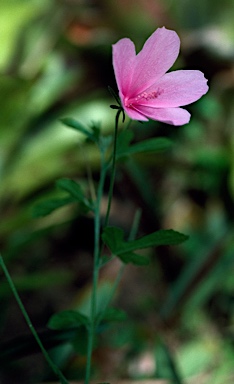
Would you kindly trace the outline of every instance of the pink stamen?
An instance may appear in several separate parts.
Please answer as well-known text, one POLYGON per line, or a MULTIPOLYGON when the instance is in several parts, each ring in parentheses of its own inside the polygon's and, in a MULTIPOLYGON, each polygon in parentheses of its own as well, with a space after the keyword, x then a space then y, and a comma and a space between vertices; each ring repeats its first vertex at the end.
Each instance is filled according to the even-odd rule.
POLYGON ((150 93, 146 92, 144 92, 140 94, 134 98, 128 100, 127 99, 125 103, 126 107, 131 107, 134 103, 138 103, 141 100, 145 100, 147 101, 158 98, 164 91, 164 90, 159 88, 157 91, 154 91, 150 93))

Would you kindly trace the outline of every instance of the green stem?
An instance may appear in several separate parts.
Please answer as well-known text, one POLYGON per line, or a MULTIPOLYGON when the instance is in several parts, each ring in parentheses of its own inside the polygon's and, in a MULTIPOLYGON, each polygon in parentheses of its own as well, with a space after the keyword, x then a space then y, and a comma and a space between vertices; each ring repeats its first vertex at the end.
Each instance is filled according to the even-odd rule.
POLYGON ((104 155, 101 150, 101 165, 100 178, 98 186, 96 203, 94 215, 94 250, 93 273, 93 280, 91 301, 90 322, 88 333, 87 358, 86 367, 86 371, 85 384, 88 384, 90 380, 91 368, 92 354, 94 338, 96 327, 96 309, 97 293, 99 272, 100 262, 99 264, 100 248, 100 207, 103 194, 104 183, 106 174, 106 167, 104 161, 104 155))
MULTIPOLYGON (((87 358, 86 367, 86 371, 85 384, 89 384, 91 371, 92 354, 94 338, 95 333, 98 320, 97 317, 96 309, 97 293, 100 263, 100 256, 101 252, 100 243, 100 207, 103 194, 104 184, 106 173, 109 165, 105 163, 105 158, 103 149, 101 147, 101 163, 100 178, 98 186, 96 204, 94 214, 94 250, 93 273, 93 280, 91 301, 90 322, 88 332, 87 358)), ((104 227, 108 225, 109 218, 112 198, 114 185, 115 175, 116 152, 117 144, 117 137, 119 117, 123 110, 119 109, 116 114, 115 123, 114 140, 113 151, 112 164, 111 177, 108 198, 107 214, 106 212, 104 227)))
MULTIPOLYGON (((105 305, 106 310, 109 306, 114 297, 118 287, 123 275, 126 265, 127 264, 122 263, 119 269, 118 273, 116 277, 111 291, 107 301, 105 305)), ((103 311, 98 318, 97 322, 100 323, 102 320, 103 316, 105 312, 106 311, 103 311)))
MULTIPOLYGON (((110 294, 106 304, 106 308, 108 308, 109 304, 110 304, 114 297, 118 287, 123 275, 126 265, 127 264, 122 263, 119 269, 118 273, 116 277, 110 294)), ((141 215, 141 211, 142 210, 138 209, 137 210, 134 217, 133 222, 129 236, 129 241, 134 240, 136 236, 139 226, 141 215)), ((102 319, 104 312, 104 310, 98 318, 97 323, 100 323, 102 319)))
POLYGON ((58 368, 51 359, 48 353, 44 347, 32 323, 22 302, 17 291, 12 279, 1 255, 0 256, 0 264, 11 289, 15 298, 24 317, 29 328, 40 348, 46 360, 51 368, 59 379, 61 384, 69 384, 69 383, 58 368))
POLYGON ((108 198, 108 203, 106 215, 104 225, 105 228, 108 225, 110 212, 111 205, 113 193, 114 183, 115 179, 116 163, 116 155, 117 143, 117 139, 118 127, 119 117, 122 112, 121 109, 119 109, 116 115, 115 122, 114 141, 113 149, 112 166, 110 184, 108 198))

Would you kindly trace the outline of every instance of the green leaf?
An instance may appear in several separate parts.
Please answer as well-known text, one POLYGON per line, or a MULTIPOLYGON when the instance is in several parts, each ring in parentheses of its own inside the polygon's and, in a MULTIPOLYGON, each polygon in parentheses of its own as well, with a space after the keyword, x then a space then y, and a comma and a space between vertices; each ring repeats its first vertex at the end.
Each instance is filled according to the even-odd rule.
POLYGON ((32 213, 33 217, 42 217, 48 215, 54 211, 55 210, 64 206, 75 202, 75 199, 70 197, 66 198, 54 199, 49 199, 39 203, 34 207, 33 206, 33 211, 32 213))
POLYGON ((69 193, 72 197, 78 201, 81 201, 83 198, 84 197, 83 192, 79 184, 77 183, 73 180, 63 178, 65 179, 59 179, 56 183, 57 187, 69 193))
POLYGON ((130 145, 131 140, 133 139, 133 135, 132 131, 124 131, 119 134, 117 145, 117 159, 127 156, 139 153, 153 153, 163 151, 168 149, 171 147, 172 143, 169 139, 165 138, 153 138, 134 144, 130 145))
POLYGON ((98 317, 101 317, 101 320, 109 322, 120 321, 126 320, 127 316, 125 312, 122 310, 115 308, 111 307, 113 308, 107 308, 104 312, 99 314, 98 317))
POLYGON ((117 256, 126 264, 128 263, 132 263, 135 265, 141 266, 145 266, 149 264, 149 259, 141 255, 137 254, 133 252, 125 252, 127 253, 122 253, 117 256))
POLYGON ((66 310, 56 314, 51 317, 48 323, 48 327, 52 329, 60 330, 70 328, 74 328, 83 325, 87 328, 89 325, 89 321, 88 317, 74 310, 66 310))
POLYGON ((72 180, 68 179, 61 179, 56 182, 57 187, 66 192, 70 194, 70 197, 62 198, 56 198, 48 199, 37 204, 33 209, 32 213, 33 217, 42 217, 48 215, 57 209, 69 204, 78 202, 81 206, 86 212, 92 210, 93 210, 93 206, 91 202, 86 198, 79 184, 72 180))
POLYGON ((93 208, 92 204, 85 196, 79 184, 74 181, 74 180, 67 179, 63 178, 65 179, 61 179, 56 182, 57 187, 58 187, 63 190, 70 194, 73 199, 78 202, 82 204, 83 206, 84 207, 89 210, 93 210, 93 208))
POLYGON ((183 242, 188 239, 188 236, 178 232, 171 229, 169 230, 160 230, 152 233, 141 238, 131 242, 128 246, 129 251, 130 250, 141 249, 149 247, 154 247, 164 245, 177 245, 183 242))
POLYGON ((105 227, 102 234, 102 239, 103 241, 110 249, 114 254, 119 254, 119 248, 120 250, 124 242, 123 238, 124 234, 123 230, 119 228, 115 227, 105 227))
POLYGON ((174 245, 179 244, 184 241, 189 237, 173 230, 161 230, 154 232, 139 239, 132 241, 127 242, 123 240, 124 232, 120 228, 112 227, 105 227, 102 236, 104 242, 110 249, 115 255, 119 256, 123 254, 130 253, 136 250, 150 247, 154 247, 164 245, 174 245))
POLYGON ((92 137, 95 138, 95 141, 98 142, 100 137, 101 131, 101 126, 100 122, 97 122, 93 121, 90 126, 90 127, 92 131, 92 137))
POLYGON ((129 147, 128 152, 130 154, 134 154, 142 152, 149 153, 151 153, 163 151, 169 149, 172 145, 172 141, 166 138, 153 138, 134 144, 129 147))
MULTIPOLYGON (((88 336, 88 331, 82 327, 81 327, 76 329, 76 333, 71 343, 74 350, 78 356, 87 356, 88 336)), ((93 345, 93 349, 95 348, 97 344, 97 339, 95 334, 94 336, 93 345)))
POLYGON ((68 118, 66 117, 59 120, 62 122, 62 123, 70 128, 72 128, 83 134, 89 139, 94 142, 97 142, 97 131, 94 131, 92 132, 87 129, 79 122, 72 118, 68 118))

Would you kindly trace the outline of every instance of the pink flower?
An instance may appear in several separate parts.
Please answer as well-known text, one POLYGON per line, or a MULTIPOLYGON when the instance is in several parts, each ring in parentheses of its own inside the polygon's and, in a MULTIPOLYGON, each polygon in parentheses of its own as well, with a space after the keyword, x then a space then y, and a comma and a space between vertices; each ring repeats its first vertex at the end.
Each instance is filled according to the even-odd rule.
POLYGON ((178 35, 173 31, 163 27, 156 30, 145 43, 143 48, 136 56, 134 43, 128 38, 122 39, 113 45, 113 65, 121 102, 124 110, 129 117, 134 120, 148 121, 148 118, 170 124, 175 125, 182 125, 188 123, 190 119, 190 113, 186 110, 180 107, 191 103, 197 100, 208 91, 207 81, 204 77, 203 73, 197 70, 179 70, 167 73, 168 69, 173 65, 179 53, 180 41, 178 35))

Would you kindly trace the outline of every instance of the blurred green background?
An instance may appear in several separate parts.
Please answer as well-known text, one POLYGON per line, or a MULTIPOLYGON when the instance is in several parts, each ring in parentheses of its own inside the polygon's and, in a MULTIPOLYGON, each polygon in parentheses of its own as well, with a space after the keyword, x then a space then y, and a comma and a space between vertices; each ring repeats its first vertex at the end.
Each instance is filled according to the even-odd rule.
MULTIPOLYGON (((129 313, 128 321, 101 330, 94 358, 94 378, 98 381, 115 379, 162 378, 174 383, 225 384, 234 383, 234 278, 234 239, 233 234, 234 212, 234 31, 233 23, 234 5, 232 0, 125 0, 1 0, 0 6, 0 237, 2 254, 33 322, 50 352, 70 380, 83 379, 85 342, 82 331, 52 332, 45 327, 49 319, 56 311, 84 306, 90 289, 92 256, 92 219, 73 206, 63 208, 48 216, 40 218, 33 217, 33 209, 37 203, 49 197, 61 196, 54 183, 59 177, 70 177, 77 180, 86 188, 88 184, 87 172, 91 172, 94 180, 98 180, 99 160, 97 149, 78 134, 62 125, 59 119, 66 116, 75 118, 85 125, 101 124, 102 132, 113 132, 115 113, 108 107, 113 101, 106 87, 111 86, 116 89, 111 56, 111 45, 123 37, 131 37, 139 50, 148 36, 158 27, 164 26, 177 32, 181 39, 181 53, 173 69, 200 69, 209 80, 210 92, 200 100, 187 108, 192 114, 191 123, 182 127, 172 127, 154 121, 146 124, 132 123, 136 142, 151 137, 167 137, 173 140, 173 147, 166 153, 133 157, 118 165, 112 217, 112 224, 121 225, 128 233, 136 208, 142 212, 139 234, 145 234, 161 228, 172 228, 190 235, 190 239, 183 246, 151 250, 152 268, 127 267, 115 302, 129 313)), ((55 380, 36 347, 14 300, 3 275, 1 273, 0 296, 1 303, 0 324, 1 339, 0 350, 0 383, 36 383, 55 380)), ((119 266, 115 265, 104 270, 101 278, 100 293, 104 298, 119 266)))

